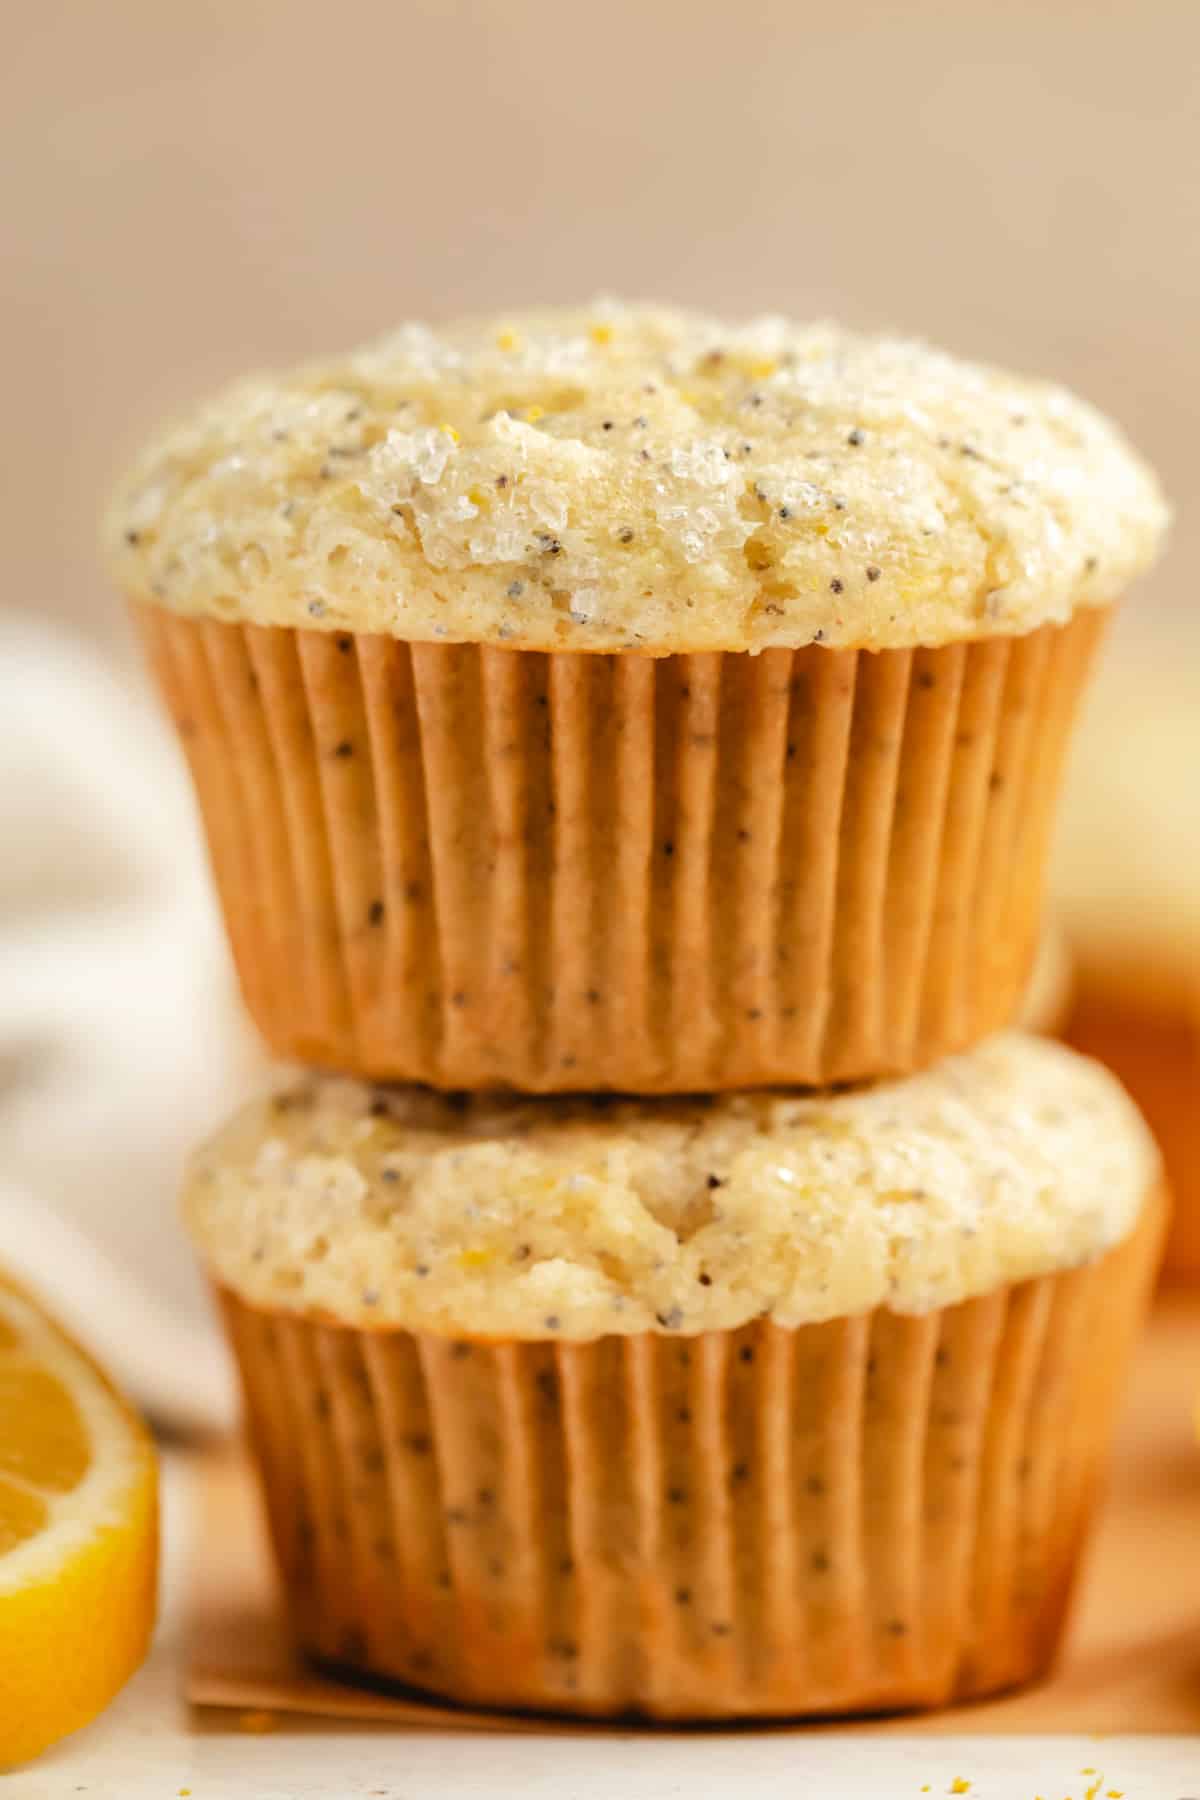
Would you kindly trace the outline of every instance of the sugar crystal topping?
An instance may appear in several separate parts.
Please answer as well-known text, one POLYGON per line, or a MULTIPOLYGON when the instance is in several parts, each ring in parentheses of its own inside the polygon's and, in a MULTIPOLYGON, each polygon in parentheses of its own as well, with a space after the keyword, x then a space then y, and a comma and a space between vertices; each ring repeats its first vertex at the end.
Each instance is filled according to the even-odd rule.
POLYGON ((886 647, 1018 633, 1116 598, 1155 552, 1167 515, 1153 476, 1102 416, 1058 388, 961 361, 917 343, 765 317, 735 326, 701 315, 604 303, 581 312, 541 312, 432 328, 413 324, 344 357, 240 383, 149 447, 124 481, 108 517, 107 541, 118 582, 135 598, 220 617, 386 633, 405 639, 499 642, 542 648, 692 650, 809 644, 886 647))
POLYGON ((727 1330, 765 1314, 786 1326, 857 1313, 878 1305, 918 1313, 1088 1260, 1120 1240, 1134 1225, 1158 1171, 1155 1147, 1134 1106, 1108 1071, 1047 1040, 1006 1033, 915 1077, 852 1093, 724 1095, 708 1101, 451 1096, 310 1077, 248 1107, 194 1158, 184 1202, 192 1231, 213 1274, 253 1303, 364 1323, 452 1333, 585 1339, 611 1332, 727 1330))

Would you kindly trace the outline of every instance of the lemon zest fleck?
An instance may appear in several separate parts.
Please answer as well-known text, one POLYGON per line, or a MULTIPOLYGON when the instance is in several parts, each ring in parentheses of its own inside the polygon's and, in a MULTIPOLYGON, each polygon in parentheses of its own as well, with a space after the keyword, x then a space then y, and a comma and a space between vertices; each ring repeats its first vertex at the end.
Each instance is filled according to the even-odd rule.
POLYGON ((525 420, 529 423, 534 423, 543 417, 546 409, 534 402, 525 409, 525 420))
POLYGON ((505 328, 498 333, 496 341, 499 349, 506 351, 516 351, 520 346, 520 339, 518 333, 510 328, 505 328))
POLYGON ((444 422, 437 428, 442 432, 449 436, 456 445, 461 441, 460 434, 451 424, 444 422))
POLYGON ((589 335, 592 342, 600 346, 605 346, 612 342, 613 334, 613 329, 611 325, 601 323, 597 323, 590 326, 589 335))

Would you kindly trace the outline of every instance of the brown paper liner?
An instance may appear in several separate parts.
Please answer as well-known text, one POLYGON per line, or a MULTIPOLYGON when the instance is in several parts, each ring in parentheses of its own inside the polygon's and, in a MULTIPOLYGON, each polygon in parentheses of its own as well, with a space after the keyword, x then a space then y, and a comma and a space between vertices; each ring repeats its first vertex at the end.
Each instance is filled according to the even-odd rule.
POLYGON ((220 1295, 239 1364, 285 1592, 301 1645, 328 1667, 419 1687, 464 1703, 601 1716, 633 1713, 663 1719, 814 1714, 924 1707, 999 1691, 1041 1674, 1055 1652, 1130 1342, 1154 1270, 1164 1206, 1158 1195, 1127 1242, 1084 1268, 1036 1280, 920 1318, 884 1312, 786 1331, 767 1322, 689 1339, 648 1334, 581 1345, 452 1341, 394 1331, 365 1332, 252 1309, 226 1290, 220 1295))
POLYGON ((1036 939, 1047 835, 1065 740, 1103 614, 1091 610, 1023 637, 909 651, 806 650, 672 656, 549 654, 191 620, 146 607, 138 612, 149 652, 190 758, 245 999, 270 1045, 284 1056, 369 1077, 455 1087, 685 1091, 868 1078, 920 1068, 1008 1023, 1018 1007, 1036 939))
POLYGON ((1080 991, 1063 1035, 1075 1047, 1107 1064, 1125 1085, 1144 1114, 1162 1150, 1174 1204, 1163 1263, 1164 1280, 1194 1283, 1200 1280, 1200 999, 1195 999, 1181 976, 1173 1012, 1156 1004, 1138 1005, 1131 989, 1113 990, 1084 970, 1080 980, 1080 991))
MULTIPOLYGON (((1200 1641, 1200 1588, 1178 1576, 1195 1561, 1196 1453, 1193 1425, 1197 1324, 1196 1296, 1178 1291, 1159 1300, 1136 1346, 1096 1531, 1090 1540, 1064 1651, 1045 1682, 946 1710, 855 1721, 857 1734, 933 1735, 1196 1732, 1200 1719, 1197 1658, 1200 1641)), ((252 1469, 238 1447, 212 1442, 187 1457, 186 1481, 195 1519, 184 1594, 183 1689, 186 1700, 205 1709, 204 1730, 236 1729, 238 1712, 265 1708, 284 1732, 297 1717, 376 1722, 398 1730, 582 1733, 629 1730, 628 1718, 580 1720, 465 1707, 395 1686, 352 1684, 323 1673, 299 1656, 284 1626, 252 1469)), ((834 1717, 822 1727, 805 1720, 774 1722, 779 1730, 845 1730, 844 1722, 834 1717)))

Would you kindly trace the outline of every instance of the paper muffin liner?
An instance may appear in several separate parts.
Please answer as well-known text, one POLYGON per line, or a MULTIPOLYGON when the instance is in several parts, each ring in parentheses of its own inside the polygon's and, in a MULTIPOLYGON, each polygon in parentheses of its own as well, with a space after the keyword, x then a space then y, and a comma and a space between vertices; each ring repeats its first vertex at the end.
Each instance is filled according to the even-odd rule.
POLYGON ((1047 1668, 1057 1645, 1131 1337, 1157 1260, 1163 1205, 1156 1195, 1129 1240, 1092 1263, 917 1318, 883 1311, 790 1330, 765 1322, 690 1338, 648 1334, 576 1344, 458 1341, 389 1330, 369 1332, 251 1308, 227 1289, 219 1292, 238 1361, 287 1604, 302 1647, 333 1670, 404 1684, 478 1706, 671 1719, 818 1714, 933 1706, 1025 1683, 1047 1668))
POLYGON ((842 1081, 913 1071, 1002 1027, 1016 1014, 1035 948, 1047 838, 1065 740, 1103 614, 1092 609, 1024 636, 910 651, 777 650, 666 656, 545 653, 197 620, 139 609, 150 654, 191 762, 244 995, 266 1039, 280 1055, 366 1077, 475 1089, 681 1091, 842 1081))

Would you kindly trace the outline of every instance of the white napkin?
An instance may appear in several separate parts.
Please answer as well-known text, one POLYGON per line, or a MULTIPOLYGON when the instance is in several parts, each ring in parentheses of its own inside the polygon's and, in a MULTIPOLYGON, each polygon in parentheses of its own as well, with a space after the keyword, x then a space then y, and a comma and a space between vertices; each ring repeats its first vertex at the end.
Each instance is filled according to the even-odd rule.
POLYGON ((261 1059, 240 1013, 185 773, 166 725, 138 679, 112 670, 82 644, 31 616, 0 613, 0 1259, 43 1293, 67 1324, 158 1417, 184 1428, 223 1422, 231 1412, 229 1368, 176 1216, 180 1165, 190 1146, 255 1083, 261 1059))

